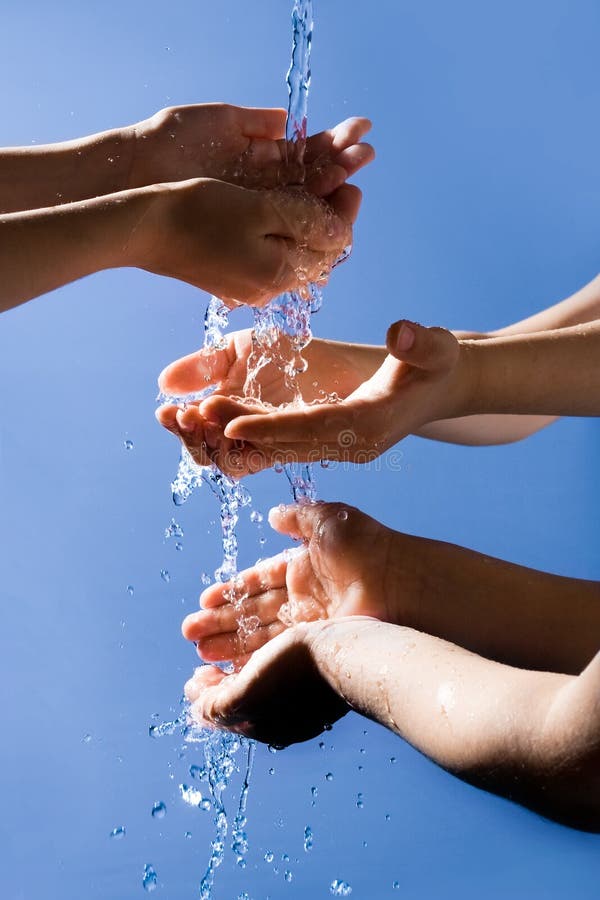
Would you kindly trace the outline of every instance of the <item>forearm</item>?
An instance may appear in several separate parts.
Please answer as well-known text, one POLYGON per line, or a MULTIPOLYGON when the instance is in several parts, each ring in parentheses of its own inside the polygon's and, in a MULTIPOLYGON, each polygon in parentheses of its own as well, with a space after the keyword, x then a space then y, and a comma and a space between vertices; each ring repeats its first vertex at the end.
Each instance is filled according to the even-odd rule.
POLYGON ((133 241, 138 223, 143 217, 153 194, 148 188, 63 205, 0 216, 0 271, 2 275, 0 286, 0 310, 5 310, 94 272, 121 265, 136 265, 136 259, 133 241))
MULTIPOLYGON (((474 446, 510 443, 527 437, 555 421, 556 416, 521 415, 517 416, 501 415, 473 415, 473 416, 442 420, 430 423, 418 431, 419 436, 435 440, 474 446)), ((565 328, 600 318, 600 276, 598 276, 570 297, 525 319, 488 333, 454 332, 462 339, 479 340, 565 328)))
POLYGON ((30 209, 44 208, 103 195, 126 189, 134 151, 134 131, 130 128, 112 130, 66 142, 26 147, 7 148, 0 150, 0 212, 8 213, 30 209))
POLYGON ((598 649, 600 630, 600 583, 559 576, 513 564, 452 544, 398 534, 392 538, 387 577, 388 596, 398 596, 396 621, 451 641, 490 658, 513 665, 534 669, 576 673, 585 667, 598 649), (407 553, 416 569, 418 589, 402 592, 407 553))
POLYGON ((470 372, 462 414, 473 415, 484 413, 583 416, 600 416, 600 368, 597 364, 600 351, 600 320, 556 330, 494 338, 482 342, 474 341, 462 342, 470 372))
POLYGON ((458 776, 494 792, 500 793, 577 827, 600 828, 600 797, 592 763, 597 763, 598 721, 593 709, 591 731, 578 713, 561 708, 570 699, 582 707, 594 701, 585 695, 585 674, 579 678, 544 672, 530 672, 495 663, 446 642, 411 629, 360 619, 347 619, 322 625, 312 643, 312 653, 317 667, 327 682, 352 708, 390 728, 431 759, 458 776))

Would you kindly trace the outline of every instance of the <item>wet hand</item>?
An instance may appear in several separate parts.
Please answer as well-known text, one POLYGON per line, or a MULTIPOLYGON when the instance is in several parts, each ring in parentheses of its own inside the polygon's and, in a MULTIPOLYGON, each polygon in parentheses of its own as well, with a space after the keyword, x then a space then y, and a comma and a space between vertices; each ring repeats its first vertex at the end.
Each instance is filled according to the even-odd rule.
POLYGON ((374 157, 373 147, 360 141, 372 126, 368 119, 357 117, 351 118, 332 128, 307 138, 304 168, 287 162, 287 146, 284 137, 286 114, 284 109, 243 108, 221 103, 212 103, 167 108, 126 130, 134 137, 128 187, 137 187, 164 182, 180 181, 200 177, 217 179, 252 188, 269 188, 301 183, 311 192, 323 197, 328 196, 374 157))
POLYGON ((302 542, 301 546, 260 563, 238 575, 234 582, 213 584, 200 595, 201 610, 186 617, 182 626, 183 636, 196 643, 199 656, 209 662, 231 660, 238 666, 243 665, 254 652, 295 623, 357 615, 370 616, 390 622, 400 621, 402 616, 401 596, 409 593, 416 596, 420 582, 418 569, 421 552, 418 539, 396 533, 355 508, 338 503, 320 502, 278 507, 271 510, 269 521, 276 530, 302 542), (399 539, 406 542, 401 548, 398 544, 399 539))
POLYGON ((226 303, 242 302, 261 306, 282 291, 299 289, 309 281, 323 282, 342 251, 351 241, 351 227, 360 207, 361 193, 355 186, 343 185, 325 201, 298 189, 265 190, 255 191, 213 179, 195 179, 143 189, 150 200, 131 237, 126 257, 129 263, 156 273, 178 278, 221 297, 226 303))
POLYGON ((312 651, 313 642, 318 636, 325 623, 303 623, 287 630, 256 652, 241 672, 227 676, 218 668, 207 666, 199 668, 185 686, 185 694, 191 705, 191 716, 198 724, 225 728, 262 742, 281 747, 310 739, 319 734, 349 711, 349 706, 331 687, 320 673, 312 651))
POLYGON ((464 414, 474 376, 471 370, 468 343, 459 343, 452 333, 440 328, 428 328, 404 321, 390 327, 387 337, 387 355, 375 373, 349 394, 335 401, 292 406, 274 410, 257 404, 236 404, 215 395, 204 412, 220 424, 224 438, 241 448, 254 463, 254 470, 281 462, 316 461, 324 459, 362 463, 371 462, 396 443, 428 422, 464 414))
MULTIPOLYGON (((183 409, 168 404, 157 411, 157 418, 162 425, 178 436, 199 465, 216 464, 221 470, 240 477, 268 465, 261 452, 224 437, 224 427, 240 410, 239 398, 243 397, 248 364, 253 352, 251 329, 226 334, 224 348, 217 350, 204 349, 171 363, 159 376, 159 389, 164 395, 183 396, 213 387, 215 394, 199 404, 189 404, 183 409), (229 399, 230 403, 224 410, 224 401, 229 399)), ((347 397, 375 372, 385 357, 384 348, 313 339, 303 353, 308 365, 306 373, 298 376, 298 384, 305 402, 322 400, 334 394, 347 397)), ((263 401, 273 407, 290 401, 292 397, 276 364, 272 363, 260 370, 257 380, 263 401)))

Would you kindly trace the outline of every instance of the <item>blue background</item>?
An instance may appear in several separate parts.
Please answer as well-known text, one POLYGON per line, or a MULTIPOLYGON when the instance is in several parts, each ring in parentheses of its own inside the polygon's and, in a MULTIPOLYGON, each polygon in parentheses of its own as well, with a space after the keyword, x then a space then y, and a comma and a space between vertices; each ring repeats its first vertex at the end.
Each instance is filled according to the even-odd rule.
MULTIPOLYGON (((2 896, 8 900, 142 897, 142 866, 151 861, 160 877, 156 895, 176 900, 195 897, 214 833, 210 814, 184 806, 177 793, 196 752, 179 759, 179 738, 149 739, 148 725, 172 717, 196 656, 179 636, 179 620, 197 605, 201 574, 219 563, 217 506, 206 489, 175 511, 168 487, 179 457, 176 442, 153 422, 156 374, 167 362, 200 346, 206 296, 187 286, 134 270, 98 274, 4 315, 0 321, 1 535, 0 671, 2 702, 0 849, 2 896), (163 536, 173 514, 185 530, 181 554, 163 536), (167 803, 165 819, 151 819, 152 803, 167 803), (118 843, 108 833, 121 824, 128 832, 118 843)), ((598 272, 600 89, 597 61, 600 9, 594 0, 508 0, 494 4, 465 0, 385 0, 367 5, 317 0, 310 124, 314 131, 355 113, 371 116, 378 159, 358 180, 366 193, 353 258, 334 275, 313 328, 318 335, 380 343, 390 322, 401 317, 452 327, 490 329, 514 321, 571 293, 598 272)), ((563 828, 451 778, 380 727, 351 715, 318 741, 273 755, 259 746, 248 805, 250 849, 245 872, 236 867, 229 849, 213 894, 219 898, 327 897, 334 877, 349 881, 355 898, 597 898, 600 839, 563 828), (305 854, 302 838, 307 823, 314 829, 314 849, 305 854)), ((292 0, 203 0, 5 3, 2 9, 0 72, 4 88, 1 145, 61 140, 140 120, 166 104, 220 100, 249 105, 285 105, 292 0)), ((321 497, 351 501, 395 528, 459 543, 525 564, 579 577, 598 578, 598 422, 571 419, 519 445, 477 450, 405 440, 399 471, 386 460, 369 470, 318 472, 321 497)), ((288 496, 286 477, 269 472, 250 481, 256 508, 263 511, 288 496)), ((258 530, 245 515, 240 530, 245 565, 281 545, 272 537, 261 549, 258 530)))

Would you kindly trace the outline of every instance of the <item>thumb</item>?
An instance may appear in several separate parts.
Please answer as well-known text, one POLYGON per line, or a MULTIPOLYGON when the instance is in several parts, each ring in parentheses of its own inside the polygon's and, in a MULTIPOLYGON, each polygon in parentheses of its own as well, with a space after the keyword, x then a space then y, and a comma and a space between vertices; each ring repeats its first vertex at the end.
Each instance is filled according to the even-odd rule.
POLYGON ((427 327, 405 320, 400 320, 389 327, 386 340, 388 353, 396 359, 411 366, 431 372, 441 372, 451 370, 458 360, 459 350, 459 344, 455 336, 448 330, 438 327, 427 327))

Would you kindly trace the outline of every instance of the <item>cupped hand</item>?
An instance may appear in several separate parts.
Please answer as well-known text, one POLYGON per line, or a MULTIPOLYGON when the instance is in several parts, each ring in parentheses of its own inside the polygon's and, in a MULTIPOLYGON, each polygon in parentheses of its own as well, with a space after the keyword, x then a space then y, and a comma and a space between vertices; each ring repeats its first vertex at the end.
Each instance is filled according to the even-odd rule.
POLYGON ((205 666, 198 669, 186 685, 185 690, 193 720, 202 725, 223 727, 259 741, 279 747, 311 739, 344 715, 351 708, 332 688, 320 673, 312 651, 312 644, 325 623, 303 623, 287 630, 256 652, 240 673, 226 675, 216 667, 205 666))
POLYGON ((284 139, 286 112, 282 109, 244 108, 221 103, 211 103, 167 108, 131 128, 134 138, 129 180, 129 188, 165 182, 179 181, 202 177, 222 180, 252 188, 270 188, 300 183, 317 196, 328 196, 357 171, 374 158, 373 147, 360 141, 371 127, 369 119, 354 117, 307 139, 304 168, 288 161, 287 145, 284 139))
MULTIPOLYGON (((281 401, 271 384, 262 394, 263 403, 235 398, 240 384, 217 383, 215 393, 200 404, 183 410, 159 410, 159 421, 180 437, 195 457, 204 464, 211 461, 229 474, 240 476, 283 462, 312 462, 325 459, 367 463, 425 423, 462 414, 472 387, 473 378, 467 341, 459 343, 451 332, 402 321, 389 328, 387 339, 388 356, 378 348, 363 348, 327 342, 315 343, 314 364, 310 345, 305 355, 309 363, 303 384, 316 383, 321 394, 317 396, 303 390, 304 405, 280 405, 281 401)), ((166 383, 193 385, 194 356, 190 356, 172 365, 162 375, 166 383)), ((242 349, 235 371, 239 379, 241 358, 246 355, 242 349)), ((199 364, 197 371, 207 374, 199 364)))
MULTIPOLYGON (((180 397, 213 387, 216 395, 198 404, 189 403, 182 409, 168 404, 157 409, 158 422, 179 437, 197 463, 204 466, 214 462, 222 470, 239 477, 269 464, 259 452, 253 454, 252 447, 244 447, 225 437, 223 431, 231 416, 223 404, 230 399, 233 415, 239 415, 239 398, 243 396, 248 364, 253 352, 252 331, 248 329, 227 334, 223 349, 204 349, 173 362, 159 376, 160 394, 180 397)), ((344 398, 350 394, 378 368, 386 354, 383 348, 314 339, 302 353, 308 364, 307 372, 298 375, 298 385, 305 402, 323 401, 334 394, 344 398)), ((262 400, 271 408, 291 401, 292 397, 279 368, 273 363, 260 369, 257 380, 262 400)))
POLYGON ((387 355, 375 373, 345 397, 333 401, 271 410, 256 404, 237 404, 214 396, 204 413, 220 421, 225 439, 236 442, 254 461, 262 460, 263 467, 279 461, 315 461, 323 459, 368 463, 424 424, 442 418, 449 418, 463 414, 471 387, 470 358, 465 344, 460 344, 452 333, 441 328, 427 328, 404 320, 391 326, 387 336, 387 355))
POLYGON ((158 274, 175 277, 217 295, 227 303, 241 302, 261 306, 283 291, 301 289, 308 282, 323 282, 342 251, 351 242, 352 226, 360 208, 361 193, 354 185, 342 185, 325 201, 300 189, 251 190, 211 178, 163 184, 148 190, 149 203, 131 238, 128 258, 132 264, 158 274))
POLYGON ((278 531, 303 542, 301 546, 260 563, 237 576, 234 582, 213 584, 201 594, 201 610, 186 617, 182 626, 183 636, 196 643, 198 653, 203 660, 211 662, 230 660, 240 667, 253 653, 294 623, 359 615, 372 617, 395 623, 402 620, 402 595, 416 597, 421 581, 419 562, 423 552, 418 538, 398 534, 355 508, 338 503, 317 502, 274 508, 270 514, 270 523, 278 531), (401 549, 397 544, 399 537, 406 542, 401 549))

